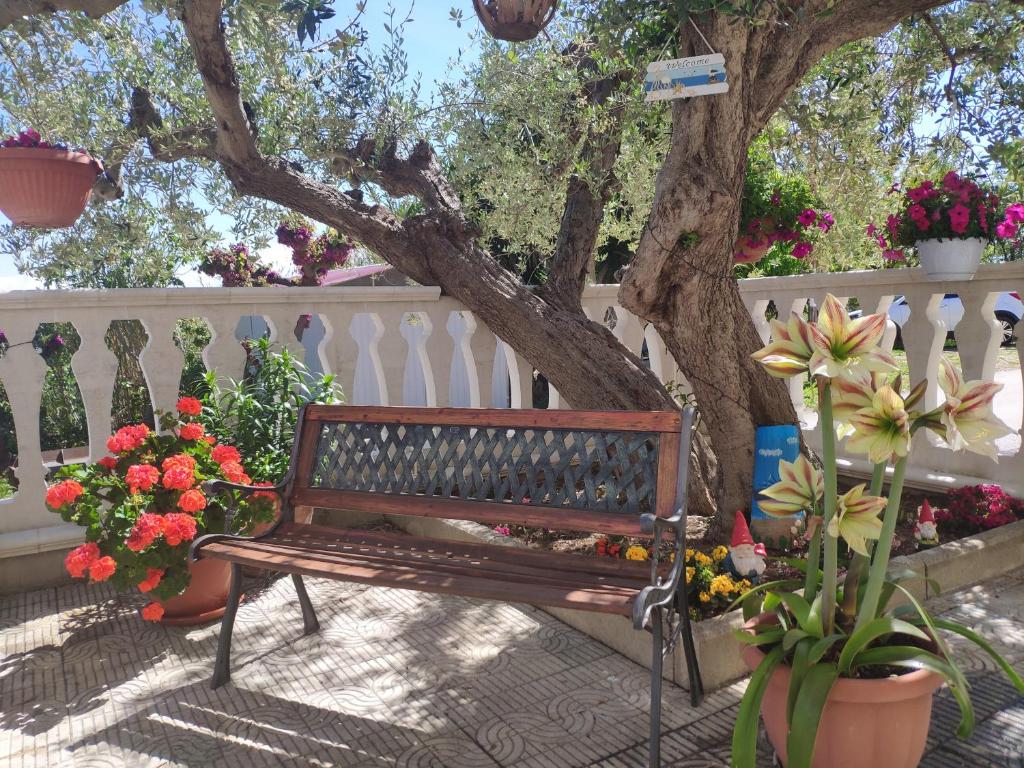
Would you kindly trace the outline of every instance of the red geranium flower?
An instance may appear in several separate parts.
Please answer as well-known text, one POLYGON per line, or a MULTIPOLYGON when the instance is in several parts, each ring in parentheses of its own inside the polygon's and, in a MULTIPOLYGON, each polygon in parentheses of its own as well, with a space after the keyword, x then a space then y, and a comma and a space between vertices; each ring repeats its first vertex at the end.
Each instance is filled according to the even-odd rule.
POLYGON ((148 592, 157 587, 159 584, 164 574, 164 569, 148 568, 146 579, 141 582, 137 585, 141 592, 148 592))
POLYGON ((162 464, 163 471, 166 472, 175 467, 182 467, 191 472, 195 469, 197 463, 194 457, 186 454, 176 454, 165 459, 162 464))
POLYGON ((159 603, 155 602, 151 602, 144 607, 141 612, 143 619, 150 621, 159 621, 164 614, 164 607, 159 603))
POLYGON ((157 467, 147 464, 137 464, 129 467, 126 474, 126 481, 132 494, 134 494, 140 491, 149 491, 159 479, 160 473, 157 467))
POLYGON ((178 500, 178 508, 187 513, 193 514, 205 508, 207 503, 207 499, 201 491, 197 489, 191 489, 184 492, 178 500))
POLYGON ((102 458, 96 463, 102 466, 109 470, 112 470, 116 468, 117 461, 116 457, 106 456, 102 458))
POLYGON ((89 568, 90 580, 93 582, 103 582, 110 578, 116 570, 116 563, 111 556, 104 556, 95 561, 89 568))
POLYGON ((177 402, 177 409, 181 414, 188 415, 199 415, 202 410, 202 403, 198 399, 191 397, 182 397, 177 402))
POLYGON ((166 470, 162 480, 163 486, 168 489, 179 490, 185 491, 193 487, 195 480, 194 474, 192 470, 184 466, 178 465, 173 465, 166 470))
POLYGON ((183 541, 190 541, 196 536, 197 528, 195 519, 188 514, 176 513, 169 513, 163 516, 163 526, 164 538, 169 546, 176 546, 183 541))
POLYGON ((116 432, 108 439, 107 444, 108 449, 113 453, 122 453, 138 449, 150 435, 150 430, 148 426, 143 424, 129 426, 123 427, 116 432))
POLYGON ((190 422, 182 425, 179 431, 179 434, 182 439, 191 441, 200 439, 204 436, 205 430, 202 424, 193 422, 190 422))
POLYGON ((236 461, 227 461, 221 464, 221 470, 226 479, 232 482, 245 484, 249 484, 251 480, 240 463, 236 461))
POLYGON ((90 566, 98 560, 100 556, 100 551, 98 545, 94 542, 88 542, 72 550, 68 554, 65 559, 65 565, 66 569, 71 576, 75 578, 82 578, 90 566))
POLYGON ((226 462, 241 462, 241 456, 239 452, 234 446, 226 445, 218 445, 211 451, 211 457, 217 464, 223 464, 226 462))
POLYGON ((48 488, 46 494, 46 504, 53 509, 60 509, 69 504, 73 503, 84 491, 83 487, 77 481, 71 480, 65 480, 48 488))
POLYGON ((144 513, 139 516, 125 543, 126 547, 135 552, 140 552, 148 547, 158 538, 162 535, 164 530, 163 521, 160 515, 152 513, 144 513))

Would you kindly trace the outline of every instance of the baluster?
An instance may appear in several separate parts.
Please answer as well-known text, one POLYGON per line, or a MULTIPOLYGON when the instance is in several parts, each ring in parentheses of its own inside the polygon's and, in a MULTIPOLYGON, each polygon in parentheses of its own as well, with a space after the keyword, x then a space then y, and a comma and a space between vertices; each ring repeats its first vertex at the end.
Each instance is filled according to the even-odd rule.
POLYGON ((964 315, 957 324, 954 333, 964 377, 969 380, 974 379, 992 380, 994 377, 996 360, 1002 340, 1001 326, 994 315, 995 304, 999 294, 987 290, 981 286, 976 286, 966 283, 959 286, 959 295, 963 305, 964 315))
POLYGON ((509 368, 504 343, 498 337, 494 335, 495 347, 492 368, 491 389, 491 408, 510 408, 511 394, 509 368))
POLYGON ((947 331, 946 327, 941 319, 939 307, 944 295, 927 293, 923 290, 916 290, 911 294, 907 293, 907 302, 910 308, 910 315, 902 329, 902 337, 911 379, 914 383, 929 378, 924 406, 929 409, 936 407, 939 401, 939 394, 936 375, 947 331))
POLYGON ((384 335, 384 326, 379 316, 375 313, 359 313, 353 316, 349 330, 358 347, 351 403, 359 405, 389 405, 388 393, 378 344, 384 335))
POLYGON ((510 383, 510 408, 532 408, 532 400, 533 367, 524 359, 517 355, 511 346, 503 341, 499 340, 499 349, 504 350, 508 376, 510 383))
POLYGON ((770 340, 771 332, 770 323, 766 316, 770 301, 769 299, 761 299, 752 301, 747 305, 752 319, 763 344, 767 344, 770 340))
POLYGON ((47 368, 46 363, 31 344, 22 344, 33 339, 38 327, 38 319, 26 317, 23 310, 4 317, 4 329, 11 345, 0 362, 0 379, 3 383, 11 407, 18 448, 18 466, 15 473, 19 482, 18 492, 11 503, 16 509, 4 511, 4 529, 38 527, 46 485, 41 453, 40 432, 40 416, 41 396, 47 368))
POLYGON ((402 404, 409 406, 426 406, 433 407, 437 405, 436 393, 430 360, 426 350, 426 344, 433 331, 431 320, 425 313, 414 312, 403 315, 400 327, 401 334, 408 346, 403 375, 402 404))
MULTIPOLYGON (((476 372, 480 406, 487 407, 487 403, 492 402, 493 392, 493 376, 495 371, 496 347, 493 334, 471 313, 465 312, 473 317, 477 330, 468 338, 476 372)), ((507 391, 507 384, 503 383, 501 388, 507 391)))
POLYGON ((73 316, 72 320, 81 340, 80 347, 71 359, 71 364, 82 398, 85 409, 89 439, 89 461, 94 462, 107 453, 106 441, 111 432, 111 422, 113 391, 118 367, 118 359, 105 342, 105 337, 110 324, 108 313, 92 312, 73 316))
MULTIPOLYGON (((778 313, 778 320, 787 324, 793 312, 803 319, 808 300, 802 297, 793 299, 788 302, 777 299, 775 303, 778 313)), ((799 415, 807 412, 803 396, 803 387, 806 379, 805 375, 791 377, 787 382, 791 402, 799 415)), ((765 318, 765 323, 770 329, 770 325, 765 318)), ((763 311, 760 316, 764 319, 765 315, 763 311)))
MULTIPOLYGON (((161 411, 169 412, 173 422, 184 363, 184 356, 173 340, 178 314, 176 310, 149 314, 140 318, 147 333, 148 340, 140 355, 140 365, 152 398, 154 413, 161 411)), ((156 427, 159 432, 167 428, 156 415, 157 422, 156 427)))
POLYGON ((480 386, 477 374, 477 368, 470 342, 477 325, 476 320, 469 311, 453 311, 449 313, 446 329, 453 341, 453 351, 450 369, 449 386, 449 405, 457 407, 480 408, 480 386))
POLYGON ((202 357, 206 370, 215 372, 219 380, 231 379, 239 380, 244 372, 246 357, 243 349, 235 334, 239 321, 230 304, 220 311, 212 311, 213 307, 205 308, 205 318, 211 329, 212 337, 210 343, 203 349, 202 357))

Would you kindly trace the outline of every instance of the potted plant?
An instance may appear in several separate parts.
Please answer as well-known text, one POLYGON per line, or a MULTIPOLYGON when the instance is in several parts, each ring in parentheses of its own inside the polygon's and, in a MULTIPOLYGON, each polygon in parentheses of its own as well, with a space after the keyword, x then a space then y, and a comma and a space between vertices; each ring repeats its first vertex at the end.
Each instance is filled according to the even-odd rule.
POLYGON ((228 564, 213 560, 187 565, 188 544, 199 534, 222 532, 251 532, 257 524, 273 520, 277 497, 273 491, 232 492, 208 499, 199 487, 204 480, 223 479, 246 484, 251 482, 234 447, 216 442, 196 419, 203 409, 199 400, 185 396, 178 401, 178 419, 174 429, 157 435, 144 424, 122 427, 106 442, 111 453, 94 464, 63 467, 46 493, 46 505, 65 520, 85 527, 86 543, 69 552, 64 563, 69 573, 78 579, 88 575, 92 582, 110 581, 122 588, 136 588, 154 599, 141 610, 144 619, 182 625, 202 623, 223 615, 230 575, 228 564))
POLYGON ((781 258, 805 259, 812 251, 817 236, 828 232, 834 224, 832 214, 822 210, 821 202, 812 193, 806 181, 801 177, 780 172, 766 155, 753 154, 748 163, 741 206, 740 233, 736 241, 734 260, 736 264, 751 264, 761 261, 771 250, 781 258))
POLYGON ((955 633, 977 644, 994 658, 1019 691, 1024 692, 1024 680, 985 640, 964 626, 931 617, 905 585, 918 574, 889 574, 889 563, 912 436, 921 429, 930 429, 956 450, 965 449, 995 457, 994 440, 1010 430, 992 414, 991 402, 1001 385, 963 379, 945 359, 938 380, 947 397, 939 408, 924 410, 924 380, 904 394, 892 357, 878 347, 886 322, 883 314, 851 319, 839 301, 827 295, 816 324, 793 313, 788 322, 772 321, 773 341, 753 356, 772 374, 784 378, 808 372, 817 379, 822 443, 821 470, 804 457, 780 464, 780 481, 762 491, 761 509, 780 518, 802 512, 807 514, 809 543, 807 561, 793 561, 806 575, 798 581, 774 581, 758 585, 738 599, 749 622, 741 633, 745 660, 754 672, 738 711, 733 742, 733 764, 739 768, 754 768, 759 709, 772 743, 786 768, 914 767, 922 756, 928 731, 933 690, 947 683, 963 714, 957 733, 965 739, 972 733, 974 718, 966 683, 942 636, 955 633), (837 487, 836 434, 847 437, 849 451, 865 453, 875 466, 870 486, 859 485, 840 495, 837 487), (888 497, 881 495, 888 465, 894 468, 888 497), (847 575, 842 585, 837 578, 843 565, 847 575))
POLYGON ((490 35, 498 39, 515 42, 522 42, 535 38, 553 19, 559 0, 474 0, 474 9, 481 23, 490 35))
MULTIPOLYGON (((1003 208, 998 196, 972 179, 950 171, 938 182, 926 180, 907 188, 901 196, 899 211, 889 216, 883 229, 869 224, 868 232, 882 251, 883 258, 888 261, 905 261, 907 248, 914 248, 928 275, 933 279, 962 280, 972 279, 978 267, 986 245, 998 239, 1011 239, 1017 235, 1019 225, 1024 221, 1024 204, 1018 203, 1003 208)), ((900 187, 894 186, 893 191, 898 192, 900 187)))
POLYGON ((89 199, 93 185, 102 168, 99 162, 83 152, 70 151, 65 145, 45 142, 37 131, 29 129, 0 142, 0 210, 17 226, 41 228, 59 228, 71 226, 82 213, 89 199))

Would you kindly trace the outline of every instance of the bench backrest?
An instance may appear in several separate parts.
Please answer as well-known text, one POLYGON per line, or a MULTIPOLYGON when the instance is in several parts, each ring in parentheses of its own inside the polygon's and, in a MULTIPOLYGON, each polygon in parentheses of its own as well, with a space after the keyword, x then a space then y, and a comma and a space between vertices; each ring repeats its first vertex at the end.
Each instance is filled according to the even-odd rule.
POLYGON ((308 405, 300 416, 290 496, 291 505, 471 520, 491 524, 508 522, 554 529, 641 536, 640 516, 646 513, 669 516, 681 505, 687 457, 680 455, 681 442, 688 452, 689 439, 681 440, 682 421, 692 428, 692 417, 683 420, 679 412, 650 412, 337 406, 308 405))

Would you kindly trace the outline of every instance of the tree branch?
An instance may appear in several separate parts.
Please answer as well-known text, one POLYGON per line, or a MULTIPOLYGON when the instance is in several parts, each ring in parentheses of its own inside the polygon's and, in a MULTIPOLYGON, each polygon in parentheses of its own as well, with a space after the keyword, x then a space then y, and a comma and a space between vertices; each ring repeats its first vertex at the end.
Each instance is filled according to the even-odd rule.
POLYGON ((97 18, 127 3, 129 0, 8 0, 0 4, 0 30, 4 29, 19 19, 31 15, 64 11, 81 11, 91 18, 97 18))
MULTIPOLYGON (((579 308, 583 288, 596 245, 605 207, 618 183, 612 171, 619 155, 625 108, 618 104, 610 113, 611 124, 599 132, 591 125, 581 150, 580 159, 589 167, 591 179, 575 172, 569 179, 565 204, 556 241, 549 278, 543 289, 546 297, 567 307, 579 308)), ((621 85, 632 78, 633 72, 624 70, 588 83, 585 88, 586 101, 594 107, 605 106, 621 85)), ((586 56, 580 61, 579 68, 591 72, 596 71, 597 65, 593 58, 586 56)), ((569 139, 574 143, 580 139, 578 135, 569 139)))

